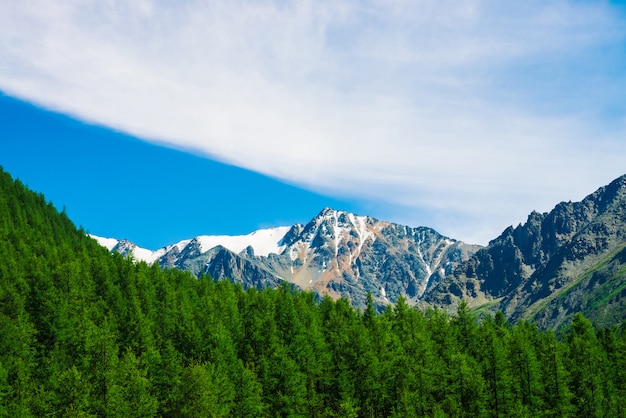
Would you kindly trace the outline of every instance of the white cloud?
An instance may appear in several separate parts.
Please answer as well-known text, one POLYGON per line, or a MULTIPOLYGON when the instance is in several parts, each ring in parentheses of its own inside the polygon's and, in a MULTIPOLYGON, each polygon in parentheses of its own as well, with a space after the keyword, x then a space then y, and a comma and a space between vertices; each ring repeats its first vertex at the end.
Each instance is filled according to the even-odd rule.
POLYGON ((0 89, 18 97, 153 141, 197 152, 321 191, 384 201, 405 209, 397 220, 428 225, 463 240, 485 242, 510 223, 520 221, 532 209, 547 210, 561 199, 579 198, 622 173, 626 149, 622 99, 626 90, 624 75, 613 69, 624 65, 625 17, 608 5, 577 2, 434 1, 302 1, 296 2, 190 1, 179 4, 157 1, 89 1, 56 2, 41 0, 27 3, 5 1, 0 19, 0 89), (613 111, 623 117, 606 117, 613 111), (420 218, 410 216, 414 207, 420 218))

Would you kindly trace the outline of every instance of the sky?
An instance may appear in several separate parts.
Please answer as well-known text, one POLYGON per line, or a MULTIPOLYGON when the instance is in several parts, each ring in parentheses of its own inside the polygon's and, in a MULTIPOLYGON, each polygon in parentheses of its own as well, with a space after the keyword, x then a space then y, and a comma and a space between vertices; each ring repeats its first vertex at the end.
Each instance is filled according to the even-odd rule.
POLYGON ((90 125, 61 114, 54 113, 6 96, 0 96, 0 112, 2 122, 0 148, 0 167, 35 191, 42 194, 60 210, 64 210, 74 223, 94 235, 130 240, 145 248, 152 250, 199 235, 243 235, 259 229, 306 222, 325 207, 335 207, 351 211, 358 210, 358 204, 317 194, 251 171, 169 148, 155 145, 106 128, 90 125))
POLYGON ((392 0, 330 1, 162 1, 80 0, 69 2, 0 0, 0 165, 65 210, 75 222, 94 234, 128 239, 152 249, 199 234, 241 234, 261 228, 307 221, 326 205, 412 226, 429 226, 450 237, 484 245, 510 225, 522 223, 533 209, 544 213, 561 201, 578 200, 626 172, 626 4, 615 1, 392 0))

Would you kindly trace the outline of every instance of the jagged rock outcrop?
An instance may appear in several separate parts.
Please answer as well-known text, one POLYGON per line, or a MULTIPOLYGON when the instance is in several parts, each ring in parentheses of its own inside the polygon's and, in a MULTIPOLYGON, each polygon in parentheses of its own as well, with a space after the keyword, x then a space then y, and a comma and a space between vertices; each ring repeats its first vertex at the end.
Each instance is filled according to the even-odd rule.
POLYGON ((451 308, 461 299, 467 300, 471 306, 492 310, 501 309, 510 320, 531 319, 544 328, 556 328, 566 323, 575 312, 583 312, 599 325, 614 323, 614 318, 623 318, 626 311, 626 272, 624 268, 626 237, 626 176, 622 176, 579 202, 560 203, 549 213, 531 213, 525 224, 507 228, 501 235, 456 268, 423 298, 423 304, 451 308))

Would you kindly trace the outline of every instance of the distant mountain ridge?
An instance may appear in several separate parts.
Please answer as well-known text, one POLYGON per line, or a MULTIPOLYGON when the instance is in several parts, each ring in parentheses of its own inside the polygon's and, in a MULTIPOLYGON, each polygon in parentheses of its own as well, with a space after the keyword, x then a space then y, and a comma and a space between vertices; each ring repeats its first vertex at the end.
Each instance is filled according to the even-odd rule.
POLYGON ((280 242, 283 236, 288 232, 291 227, 276 227, 255 231, 247 235, 233 236, 222 235, 212 236, 204 235, 198 236, 192 239, 183 240, 154 251, 142 248, 127 240, 119 240, 112 238, 104 238, 92 235, 100 244, 106 247, 110 250, 114 250, 126 255, 132 252, 134 257, 138 260, 150 263, 158 260, 167 254, 178 253, 188 246, 197 247, 199 252, 203 253, 217 246, 222 246, 233 252, 238 253, 242 251, 248 247, 252 247, 256 254, 266 256, 272 253, 277 253, 282 251, 280 242))
POLYGON ((260 230, 244 236, 200 236, 153 251, 143 249, 129 242, 95 237, 103 246, 126 255, 132 253, 136 259, 191 271, 197 275, 208 273, 217 279, 229 278, 247 287, 275 286, 284 280, 294 284, 303 289, 311 289, 321 294, 328 294, 334 297, 346 297, 358 306, 365 306, 368 292, 372 294, 375 303, 380 307, 394 303, 400 295, 413 303, 417 302, 433 284, 441 280, 460 262, 468 259, 479 247, 445 237, 426 227, 413 228, 333 209, 326 208, 306 224, 260 230))

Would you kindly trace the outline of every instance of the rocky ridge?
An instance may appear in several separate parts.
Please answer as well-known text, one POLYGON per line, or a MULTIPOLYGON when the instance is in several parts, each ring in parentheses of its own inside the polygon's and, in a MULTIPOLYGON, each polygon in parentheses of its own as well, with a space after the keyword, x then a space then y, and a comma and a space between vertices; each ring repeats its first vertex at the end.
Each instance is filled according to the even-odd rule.
POLYGON ((201 236, 162 248, 153 252, 142 249, 127 241, 108 241, 108 249, 126 254, 132 253, 135 258, 149 262, 157 262, 162 266, 188 270, 197 275, 208 274, 217 279, 227 278, 241 283, 245 287, 274 287, 283 281, 335 298, 346 297, 356 306, 364 306, 370 292, 377 307, 381 308, 403 296, 411 303, 421 300, 431 287, 453 271, 454 267, 471 256, 479 247, 445 237, 430 228, 423 227, 413 228, 350 213, 326 208, 305 225, 297 224, 290 227, 258 231, 245 237, 235 237, 238 245, 232 245, 233 237, 226 237, 222 240, 231 244, 209 246, 202 243, 216 243, 214 237, 201 236), (241 249, 241 243, 251 239, 255 235, 265 235, 276 241, 262 245, 272 247, 272 251, 256 254, 259 242, 241 249))
POLYGON ((487 246, 456 267, 454 271, 432 289, 421 301, 426 306, 451 307, 463 298, 472 306, 486 311, 502 310, 510 320, 531 319, 543 328, 557 328, 565 324, 577 312, 582 312, 598 325, 606 325, 622 321, 626 316, 626 176, 622 176, 579 202, 562 202, 548 213, 531 213, 524 224, 508 228, 487 246))

